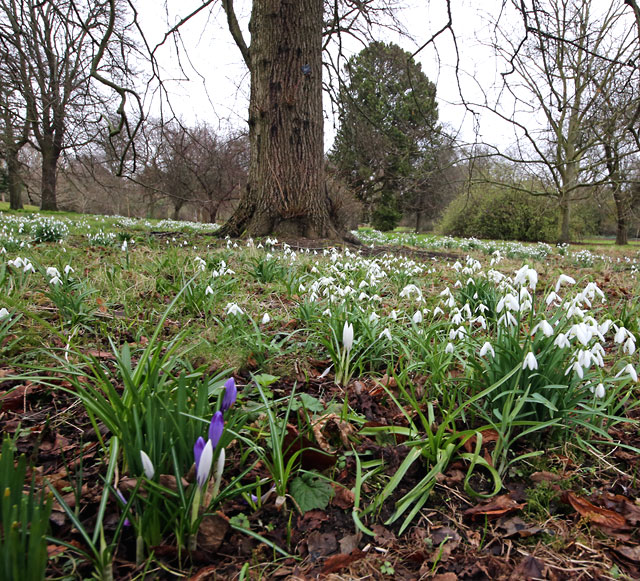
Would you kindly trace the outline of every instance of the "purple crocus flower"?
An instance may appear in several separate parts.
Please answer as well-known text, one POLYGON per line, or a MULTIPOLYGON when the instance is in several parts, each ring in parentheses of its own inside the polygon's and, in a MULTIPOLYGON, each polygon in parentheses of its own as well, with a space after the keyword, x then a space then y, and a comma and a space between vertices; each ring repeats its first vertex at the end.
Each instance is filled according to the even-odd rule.
MULTIPOLYGON (((126 499, 119 489, 115 488, 115 491, 119 499, 126 508, 127 503, 126 499)), ((129 519, 125 518, 123 525, 125 527, 130 527, 131 523, 129 519)))
POLYGON ((205 439, 199 436, 194 445, 193 452, 194 450, 194 456, 196 468, 198 467, 203 450, 205 446, 205 439))
POLYGON ((212 449, 215 449, 218 444, 224 428, 224 424, 223 415, 221 411, 217 411, 213 416, 209 428, 208 435, 210 442, 211 440, 212 449))
POLYGON ((225 389, 223 398, 222 403, 220 408, 223 413, 230 409, 233 404, 236 400, 237 396, 237 390, 234 378, 232 377, 225 382, 225 389))

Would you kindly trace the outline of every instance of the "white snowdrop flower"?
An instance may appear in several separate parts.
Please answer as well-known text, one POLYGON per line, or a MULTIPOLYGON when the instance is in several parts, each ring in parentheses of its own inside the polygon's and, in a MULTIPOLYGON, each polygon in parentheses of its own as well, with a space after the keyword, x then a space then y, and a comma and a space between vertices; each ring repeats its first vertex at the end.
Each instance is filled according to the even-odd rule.
POLYGON ((58 276, 54 276, 54 277, 50 279, 49 284, 55 286, 62 284, 62 281, 60 277, 58 276))
POLYGON ((440 296, 447 297, 451 297, 452 295, 451 291, 448 286, 442 291, 440 292, 440 296))
POLYGON ((551 291, 547 296, 545 300, 547 306, 551 306, 552 304, 556 306, 560 305, 562 301, 560 297, 555 291, 551 291))
POLYGON ((462 313, 458 310, 451 318, 451 323, 454 325, 459 325, 462 323, 463 319, 462 313))
POLYGON ((450 354, 454 352, 454 346, 452 342, 448 342, 445 348, 445 353, 450 354))
POLYGON ((517 321, 511 312, 508 311, 498 319, 498 323, 499 325, 510 326, 515 326, 517 325, 517 321))
POLYGON ((433 315, 434 317, 440 314, 444 314, 444 312, 440 307, 436 307, 433 312, 433 315))
POLYGON ((514 279, 514 285, 524 286, 528 284, 533 291, 537 285, 538 277, 537 272, 533 269, 528 266, 529 265, 525 265, 520 269, 518 270, 514 279))
POLYGON ((534 335, 540 330, 546 337, 551 337, 553 334, 553 327, 546 320, 542 320, 534 327, 531 334, 534 335))
POLYGON ((570 336, 575 336, 582 345, 587 346, 591 340, 593 336, 590 327, 589 327, 583 323, 579 323, 572 326, 569 332, 570 336))
POLYGON ((632 378, 634 382, 638 382, 638 376, 634 366, 632 364, 628 364, 614 377, 618 377, 626 373, 627 374, 632 378))
POLYGON ((627 337, 627 333, 628 333, 625 327, 623 326, 617 327, 616 325, 616 332, 614 338, 614 342, 618 344, 622 344, 626 339, 627 337))
POLYGON ((538 363, 536 358, 534 354, 530 351, 525 357, 523 362, 522 369, 528 369, 532 371, 538 369, 538 363))
POLYGON ((604 367, 604 357, 605 353, 604 349, 600 343, 595 343, 591 349, 591 353, 592 359, 599 367, 604 367))
POLYGON ((598 325, 598 331, 601 335, 605 335, 609 330, 612 324, 613 324, 613 320, 607 319, 598 325))
POLYGON ((568 375, 573 371, 577 374, 580 379, 583 379, 584 375, 584 371, 581 365, 576 361, 568 367, 566 371, 565 370, 565 375, 568 375))
POLYGON ((412 318, 413 323, 418 324, 422 323, 423 319, 423 315, 422 314, 419 310, 415 312, 412 318))
POLYGON ((370 323, 374 323, 378 321, 380 318, 380 317, 377 313, 373 312, 372 312, 369 317, 369 321, 370 323))
POLYGON ((462 282, 459 280, 458 280, 454 283, 454 287, 459 288, 463 287, 462 286, 462 282))
POLYGON ((449 297, 445 302, 445 306, 448 308, 453 308, 455 305, 455 300, 453 297, 449 297))
POLYGON ((121 251, 126 252, 128 248, 128 243, 126 239, 125 239, 122 244, 121 247, 121 251))
POLYGON ((582 294, 592 300, 598 295, 601 299, 602 303, 606 302, 605 295, 595 282, 589 282, 586 286, 582 294))
POLYGON ((359 294, 358 299, 359 301, 368 300, 369 300, 369 296, 363 291, 359 294))
POLYGON ((244 312, 240 306, 237 303, 233 302, 232 303, 228 303, 225 308, 226 314, 231 315, 239 316, 243 314, 244 312))
POLYGON ((68 264, 64 267, 64 272, 67 276, 71 273, 75 272, 73 268, 68 264))
POLYGON ((458 261, 457 261, 453 264, 452 268, 457 271, 461 271, 459 270, 462 269, 462 264, 458 261))
POLYGON ((482 303, 479 303, 475 310, 476 312, 479 311, 483 314, 488 310, 488 307, 482 303))
POLYGON ((495 353, 494 349, 490 343, 489 342, 485 342, 482 346, 479 352, 479 356, 484 358, 487 354, 487 353, 491 354, 492 357, 495 357, 495 353))
POLYGON ((269 314, 265 312, 261 320, 261 324, 264 325, 268 324, 271 320, 271 318, 269 314))
POLYGON ((47 267, 46 271, 46 275, 51 278, 56 277, 60 278, 60 273, 56 267, 47 267))
POLYGON ((484 317, 483 316, 479 316, 472 320, 472 322, 477 323, 481 326, 482 329, 486 329, 487 327, 486 321, 484 317))
POLYGON ((594 394, 595 392, 595 396, 601 399, 605 397, 606 393, 603 383, 599 383, 595 389, 594 394))
POLYGON ((422 291, 414 284, 409 284, 404 287, 400 293, 399 297, 405 297, 409 298, 412 294, 416 294, 417 298, 415 299, 419 302, 421 302, 425 299, 423 299, 422 291))
POLYGON ((558 279, 555 288, 555 292, 557 293, 560 288, 561 285, 566 283, 567 284, 572 285, 576 283, 575 279, 567 275, 563 274, 561 274, 558 279))
POLYGON ((8 318, 9 316, 9 312, 6 308, 2 307, 4 308, 0 308, 0 321, 1 321, 8 318))
POLYGON ((579 350, 577 354, 576 360, 585 370, 589 369, 590 365, 591 365, 592 355, 590 350, 579 350))
POLYGON ((325 317, 331 317, 331 310, 328 308, 322 312, 322 316, 325 317))
POLYGON ((565 348, 570 346, 570 342, 566 334, 562 333, 559 333, 554 341, 554 345, 559 348, 565 348))
POLYGON ((215 294, 211 286, 208 285, 205 290, 205 295, 215 294))
POLYGON ((380 338, 385 337, 389 340, 392 340, 391 334, 388 328, 386 328, 379 334, 378 339, 382 339, 380 338))
POLYGON ((629 335, 629 336, 623 345, 622 349, 624 354, 625 353, 631 355, 635 352, 636 348, 635 339, 633 335, 629 335))
POLYGON ((196 264, 197 269, 203 272, 206 268, 206 261, 201 258, 197 256, 194 260, 196 264))

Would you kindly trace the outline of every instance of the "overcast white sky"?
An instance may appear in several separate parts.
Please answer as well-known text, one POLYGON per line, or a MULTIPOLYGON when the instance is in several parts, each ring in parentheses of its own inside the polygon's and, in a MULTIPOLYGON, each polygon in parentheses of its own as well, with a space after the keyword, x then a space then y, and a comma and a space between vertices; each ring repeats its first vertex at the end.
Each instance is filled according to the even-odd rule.
MULTIPOLYGON (((187 122, 203 120, 214 125, 242 127, 245 121, 248 98, 248 75, 240 54, 229 33, 221 6, 218 1, 209 10, 198 15, 181 30, 181 39, 184 45, 180 61, 187 76, 181 76, 173 41, 169 40, 158 52, 158 59, 164 71, 165 85, 171 92, 171 107, 187 122)), ((461 81, 466 98, 480 98, 479 84, 487 91, 496 79, 496 66, 491 51, 480 44, 475 37, 486 34, 486 26, 481 15, 485 11, 499 8, 502 0, 486 0, 481 3, 470 0, 457 0, 453 3, 452 14, 461 60, 461 81)), ((449 33, 444 33, 434 47, 429 47, 417 55, 427 76, 436 84, 441 121, 455 130, 460 130, 462 138, 469 141, 474 139, 472 118, 460 103, 454 65, 454 50, 449 33)), ((395 42, 412 52, 447 22, 445 0, 405 0, 406 8, 397 14, 414 40, 385 32, 380 39, 395 42)), ((140 15, 147 39, 152 46, 160 40, 168 28, 199 5, 198 0, 166 0, 163 4, 150 0, 140 0, 139 5, 140 15)), ((508 129, 485 117, 481 118, 480 139, 505 145, 510 141, 508 129)), ((236 9, 247 38, 246 27, 250 12, 251 0, 235 0, 236 9)), ((327 118, 325 123, 326 145, 330 147, 334 134, 333 119, 327 118)), ((149 99, 149 107, 157 107, 157 95, 152 103, 149 99)), ((361 47, 355 44, 351 47, 356 53, 361 47)))

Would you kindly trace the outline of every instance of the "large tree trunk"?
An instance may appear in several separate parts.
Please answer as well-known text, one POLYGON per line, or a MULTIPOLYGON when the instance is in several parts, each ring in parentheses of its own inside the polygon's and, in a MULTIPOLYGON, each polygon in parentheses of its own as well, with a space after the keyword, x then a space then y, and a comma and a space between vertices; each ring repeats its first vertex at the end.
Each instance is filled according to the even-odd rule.
POLYGON ((570 243, 570 201, 568 195, 565 194, 560 201, 560 220, 559 243, 570 243))
POLYGON ((6 159, 10 209, 15 210, 23 209, 22 194, 22 189, 23 183, 20 174, 20 166, 16 152, 7 151, 6 159))
POLYGON ((616 237, 616 245, 626 245, 628 242, 628 222, 627 218, 629 209, 627 201, 627 197, 624 192, 618 188, 614 191, 613 195, 616 207, 617 220, 616 237))
POLYGON ((42 162, 41 191, 41 203, 40 210, 54 211, 58 210, 56 193, 57 181, 57 165, 60 153, 53 145, 41 148, 42 162))
POLYGON ((249 50, 249 63, 251 78, 251 90, 249 111, 250 159, 248 184, 237 210, 219 232, 223 236, 238 236, 244 233, 254 236, 268 235, 336 238, 340 236, 332 224, 329 199, 325 189, 324 169, 322 90, 322 46, 323 0, 254 0, 250 28, 252 41, 249 50))

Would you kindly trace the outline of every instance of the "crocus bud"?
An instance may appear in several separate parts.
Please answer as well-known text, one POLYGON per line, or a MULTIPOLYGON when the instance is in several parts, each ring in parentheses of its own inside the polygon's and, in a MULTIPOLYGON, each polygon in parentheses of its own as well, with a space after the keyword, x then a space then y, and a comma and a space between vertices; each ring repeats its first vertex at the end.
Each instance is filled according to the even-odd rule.
MULTIPOLYGON (((213 459, 213 450, 212 441, 208 440, 204 446, 199 457, 196 461, 196 477, 197 483, 200 488, 204 487, 208 479, 213 459)), ((194 454, 195 452, 195 446, 194 448, 194 454)), ((200 441, 202 438, 199 438, 200 441)))
POLYGON ((224 428, 224 424, 223 415, 221 411, 217 411, 213 416, 209 427, 208 436, 214 450, 217 445, 221 436, 224 428))
POLYGON ((147 478, 151 480, 155 474, 155 470, 152 462, 148 455, 144 451, 140 450, 140 456, 143 467, 144 472, 147 478))
POLYGON ((237 396, 237 390, 234 379, 233 377, 225 382, 225 389, 223 398, 220 410, 224 413, 235 403, 237 396))

